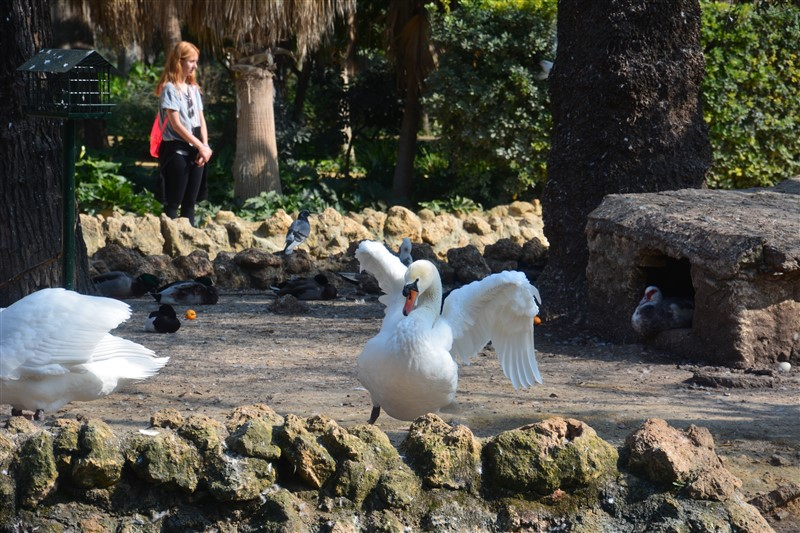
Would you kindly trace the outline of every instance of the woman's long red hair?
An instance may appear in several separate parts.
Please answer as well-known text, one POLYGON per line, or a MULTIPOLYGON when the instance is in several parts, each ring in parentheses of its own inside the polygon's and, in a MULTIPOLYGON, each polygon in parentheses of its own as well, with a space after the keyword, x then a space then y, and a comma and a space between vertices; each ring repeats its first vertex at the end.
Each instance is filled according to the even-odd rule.
MULTIPOLYGON (((175 84, 183 82, 183 76, 180 62, 194 53, 199 57, 199 49, 192 43, 185 41, 181 41, 171 50, 167 58, 164 70, 156 87, 155 93, 159 96, 164 86, 168 82, 175 84)), ((191 85, 197 85, 194 73, 185 82, 191 85)))

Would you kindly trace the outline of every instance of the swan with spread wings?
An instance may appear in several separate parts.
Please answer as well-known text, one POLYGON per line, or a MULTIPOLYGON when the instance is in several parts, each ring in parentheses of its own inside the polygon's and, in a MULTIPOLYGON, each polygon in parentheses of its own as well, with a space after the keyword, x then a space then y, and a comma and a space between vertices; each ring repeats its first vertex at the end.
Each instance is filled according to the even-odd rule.
POLYGON ((361 268, 375 276, 384 294, 378 300, 385 305, 385 316, 379 333, 368 341, 358 359, 358 379, 371 394, 373 409, 369 422, 373 424, 383 410, 391 416, 403 420, 411 420, 430 412, 437 412, 453 402, 458 384, 458 363, 466 364, 491 340, 503 371, 515 388, 525 388, 542 382, 534 352, 533 319, 538 314, 539 292, 521 272, 510 271, 494 274, 452 291, 442 307, 443 290, 440 275, 435 265, 428 260, 417 260, 407 267, 381 244, 373 241, 362 241, 355 254, 361 268))

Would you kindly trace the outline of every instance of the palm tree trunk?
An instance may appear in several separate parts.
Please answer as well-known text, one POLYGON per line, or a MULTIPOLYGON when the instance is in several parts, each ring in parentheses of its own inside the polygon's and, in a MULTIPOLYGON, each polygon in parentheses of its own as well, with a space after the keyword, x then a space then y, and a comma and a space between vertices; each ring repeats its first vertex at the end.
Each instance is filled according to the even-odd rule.
POLYGON ((238 112, 236 150, 233 167, 235 185, 234 192, 236 199, 242 201, 268 191, 282 192, 279 173, 275 121, 273 103, 274 97, 273 74, 269 70, 256 67, 249 67, 239 71, 236 82, 237 108, 238 112))
POLYGON ((160 30, 162 39, 162 44, 165 56, 182 40, 181 25, 181 20, 176 0, 163 0, 163 11, 160 30))

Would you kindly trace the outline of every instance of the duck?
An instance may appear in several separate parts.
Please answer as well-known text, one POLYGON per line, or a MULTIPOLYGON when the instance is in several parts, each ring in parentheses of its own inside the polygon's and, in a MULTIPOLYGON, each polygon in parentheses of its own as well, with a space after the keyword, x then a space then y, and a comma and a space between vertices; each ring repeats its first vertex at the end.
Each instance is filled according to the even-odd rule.
POLYGON ((326 276, 320 273, 311 278, 295 278, 287 280, 275 286, 271 287, 276 293, 278 297, 290 294, 299 300, 331 300, 336 298, 337 292, 335 285, 331 284, 326 276))
POLYGON ((128 273, 120 271, 111 271, 93 277, 92 280, 96 289, 102 296, 119 299, 138 298, 157 289, 159 281, 157 277, 151 274, 144 273, 138 276, 134 276, 128 273))
POLYGON ((161 370, 169 361, 169 357, 157 357, 153 351, 141 345, 108 333, 131 316, 131 308, 125 303, 112 298, 85 295, 61 288, 45 288, 28 295, 0 311, 0 354, 0 387, 3 403, 12 405, 12 416, 23 415, 25 411, 34 412, 33 419, 42 420, 46 411, 54 411, 73 401, 90 401, 110 394, 129 383, 149 378, 161 370))
POLYGON ((305 210, 302 210, 295 221, 293 221, 288 230, 285 241, 284 255, 291 255, 296 246, 304 242, 310 234, 310 224, 308 220, 309 211, 305 210))
POLYGON ((173 307, 168 304, 162 304, 157 311, 151 312, 145 322, 144 331, 163 333, 174 333, 180 328, 181 324, 173 307))
POLYGON ((381 244, 374 241, 362 241, 355 253, 361 269, 369 272, 376 277, 384 294, 378 298, 385 308, 380 331, 366 343, 357 361, 358 379, 370 395, 373 407, 368 422, 373 425, 382 411, 399 420, 411 420, 428 413, 435 413, 454 402, 458 380, 458 363, 467 364, 491 340, 503 371, 515 389, 526 388, 542 382, 534 351, 534 319, 541 301, 538 291, 521 272, 509 271, 494 274, 451 291, 442 306, 443 292, 439 271, 431 261, 417 260, 407 267, 381 244))
POLYGON ((669 329, 690 328, 692 324, 694 309, 693 301, 689 299, 671 297, 665 298, 658 286, 647 286, 641 299, 631 318, 631 324, 635 332, 642 337, 651 337, 669 329))
POLYGON ((153 295, 156 301, 162 304, 183 305, 212 305, 217 303, 219 299, 219 293, 208 276, 202 276, 192 280, 176 281, 161 288, 153 295))

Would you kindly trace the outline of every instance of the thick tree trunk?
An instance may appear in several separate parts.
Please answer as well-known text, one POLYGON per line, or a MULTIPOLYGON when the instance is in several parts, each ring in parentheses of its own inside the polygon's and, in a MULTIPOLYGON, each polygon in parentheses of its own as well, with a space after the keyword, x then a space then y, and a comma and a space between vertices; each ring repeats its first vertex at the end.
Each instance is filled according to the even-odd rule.
POLYGON ((417 136, 421 114, 421 104, 417 91, 410 88, 406 91, 405 104, 398 143, 398 155, 393 177, 393 200, 399 204, 409 204, 412 193, 413 168, 416 151, 417 136))
POLYGON ((700 9, 698 0, 673 0, 669 2, 641 2, 637 0, 617 0, 613 2, 586 2, 582 0, 561 0, 558 13, 558 51, 550 82, 553 122, 547 179, 542 200, 545 233, 550 243, 549 262, 538 283, 543 299, 545 317, 551 320, 562 318, 578 324, 585 320, 587 247, 584 231, 588 214, 599 205, 606 194, 655 191, 701 187, 711 162, 711 152, 701 108, 700 87, 704 73, 704 60, 700 39, 700 9))
POLYGON ((236 80, 237 106, 238 111, 236 151, 233 170, 235 183, 234 192, 236 198, 242 201, 268 191, 282 192, 279 173, 277 147, 273 101, 274 97, 273 74, 267 69, 252 67, 241 72, 236 80))
MULTIPOLYGON (((13 0, 0 6, 0 58, 0 116, 4 117, 0 135, 0 307, 5 307, 42 286, 58 286, 62 284, 62 257, 61 242, 63 217, 62 204, 63 150, 60 121, 28 116, 22 111, 26 96, 24 81, 15 69, 41 49, 51 46, 51 24, 48 3, 43 0, 13 0)), ((77 290, 91 292, 86 252, 79 225, 76 229, 76 252, 77 290)), ((70 199, 69 206, 74 205, 74 199, 70 199)))

